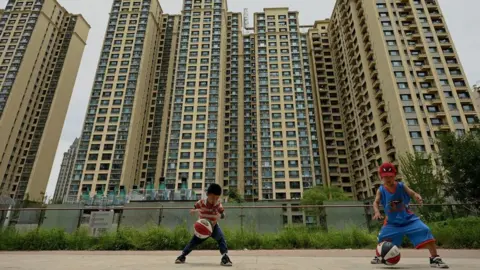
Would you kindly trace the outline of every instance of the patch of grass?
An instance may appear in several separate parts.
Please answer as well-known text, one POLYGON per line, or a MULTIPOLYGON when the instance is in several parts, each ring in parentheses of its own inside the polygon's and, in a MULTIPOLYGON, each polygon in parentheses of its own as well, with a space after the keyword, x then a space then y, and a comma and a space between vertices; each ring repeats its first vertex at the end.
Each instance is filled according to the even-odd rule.
MULTIPOLYGON (((70 235, 61 230, 46 230, 40 229, 22 233, 10 228, 0 230, 0 249, 9 251, 18 250, 181 250, 192 237, 187 228, 187 224, 183 224, 172 230, 153 226, 145 230, 137 230, 133 228, 123 227, 117 231, 105 233, 98 237, 91 237, 87 229, 80 229, 70 235)), ((370 232, 352 226, 343 230, 323 230, 316 228, 302 227, 288 227, 277 233, 259 234, 253 227, 240 230, 231 230, 223 227, 229 249, 245 249, 341 249, 350 248, 354 249, 375 248, 378 232, 370 232)), ((480 249, 480 218, 471 217, 467 218, 455 219, 430 224, 433 233, 437 240, 439 247, 459 249, 457 248, 480 249)), ((204 250, 217 249, 217 243, 212 239, 208 239, 198 248, 204 250)), ((403 247, 411 247, 410 241, 405 241, 403 247)))

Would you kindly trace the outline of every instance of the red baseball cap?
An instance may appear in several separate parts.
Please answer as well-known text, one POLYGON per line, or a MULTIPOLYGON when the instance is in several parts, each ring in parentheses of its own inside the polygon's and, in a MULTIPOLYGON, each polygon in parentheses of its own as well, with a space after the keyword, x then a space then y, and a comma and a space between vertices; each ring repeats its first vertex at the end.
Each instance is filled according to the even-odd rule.
POLYGON ((396 176, 397 171, 396 170, 395 165, 391 164, 393 163, 383 163, 379 168, 379 174, 381 178, 386 177, 392 176, 396 176))

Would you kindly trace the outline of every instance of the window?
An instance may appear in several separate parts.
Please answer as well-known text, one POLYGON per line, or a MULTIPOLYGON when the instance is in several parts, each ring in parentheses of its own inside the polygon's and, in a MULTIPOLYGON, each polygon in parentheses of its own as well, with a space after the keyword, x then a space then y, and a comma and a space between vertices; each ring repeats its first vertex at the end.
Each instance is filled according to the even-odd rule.
POLYGON ((414 148, 416 152, 425 152, 426 150, 424 145, 414 145, 414 148))
POLYGON ((400 55, 398 50, 390 50, 389 53, 391 56, 399 56, 400 55))
POLYGON ((400 61, 391 61, 393 67, 398 67, 402 66, 402 62, 400 61))
POLYGON ((406 101, 411 100, 411 96, 407 94, 403 94, 405 95, 400 95, 401 99, 404 101, 406 101))
POLYGON ((457 109, 457 104, 453 103, 448 103, 448 109, 451 111, 456 111, 457 109))
POLYGON ((430 112, 437 112, 438 110, 439 109, 435 106, 427 106, 427 110, 430 112))
POLYGON ((407 124, 410 126, 417 126, 418 124, 418 120, 416 119, 407 119, 407 124))
MULTIPOLYGON (((408 89, 408 84, 406 83, 397 83, 397 84, 400 90, 401 89, 408 89)), ((403 100, 403 97, 402 98, 403 100)))
POLYGON ((406 77, 405 76, 405 72, 400 71, 396 71, 395 73, 394 71, 395 77, 400 78, 406 77))
POLYGON ((407 113, 414 113, 415 111, 413 106, 404 106, 404 112, 407 113))
POLYGON ((421 136, 421 132, 416 131, 414 132, 410 132, 410 134, 411 138, 415 139, 419 139, 423 136, 421 136))

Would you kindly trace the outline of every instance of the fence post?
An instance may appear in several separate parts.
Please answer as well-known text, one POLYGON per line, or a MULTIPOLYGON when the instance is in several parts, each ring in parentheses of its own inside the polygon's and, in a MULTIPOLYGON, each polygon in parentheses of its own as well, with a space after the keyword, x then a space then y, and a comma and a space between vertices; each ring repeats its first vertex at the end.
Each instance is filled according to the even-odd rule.
POLYGON ((371 211, 370 207, 366 206, 365 205, 364 212, 365 210, 365 215, 367 227, 369 232, 372 232, 372 228, 371 219, 372 219, 370 213, 370 209, 371 211))
POLYGON ((240 224, 241 226, 240 230, 241 228, 241 232, 243 235, 244 223, 243 225, 244 221, 244 206, 242 205, 240 209, 241 210, 240 215, 240 222, 241 220, 240 224))
POLYGON ((453 205, 449 205, 449 209, 451 213, 453 219, 455 219, 455 213, 453 207, 453 205))
POLYGON ((121 223, 123 216, 123 211, 125 210, 121 209, 120 209, 117 225, 117 233, 120 229, 121 223))
POLYGON ((83 215, 83 209, 80 209, 79 212, 78 220, 77 225, 77 230, 80 228, 83 215))
POLYGON ((43 222, 45 218, 46 213, 46 209, 42 209, 41 211, 40 209, 38 224, 37 223, 37 228, 40 228, 43 223, 43 222))
POLYGON ((159 213, 158 222, 157 226, 161 226, 163 211, 163 204, 159 209, 159 213))

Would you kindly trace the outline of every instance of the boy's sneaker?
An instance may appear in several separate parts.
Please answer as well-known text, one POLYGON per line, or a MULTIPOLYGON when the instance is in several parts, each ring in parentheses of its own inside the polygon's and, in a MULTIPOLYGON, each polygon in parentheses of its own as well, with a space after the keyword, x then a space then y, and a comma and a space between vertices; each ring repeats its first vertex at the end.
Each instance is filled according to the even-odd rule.
POLYGON ((186 257, 184 255, 180 255, 175 261, 175 264, 184 264, 186 260, 186 257))
POLYGON ((439 268, 446 269, 450 267, 445 263, 443 261, 441 257, 437 256, 437 257, 430 258, 430 266, 433 268, 439 268))
POLYGON ((371 264, 383 264, 381 258, 380 258, 376 256, 371 260, 371 264))
POLYGON ((226 254, 225 253, 222 257, 221 261, 221 265, 224 266, 231 266, 233 265, 228 255, 226 254))

